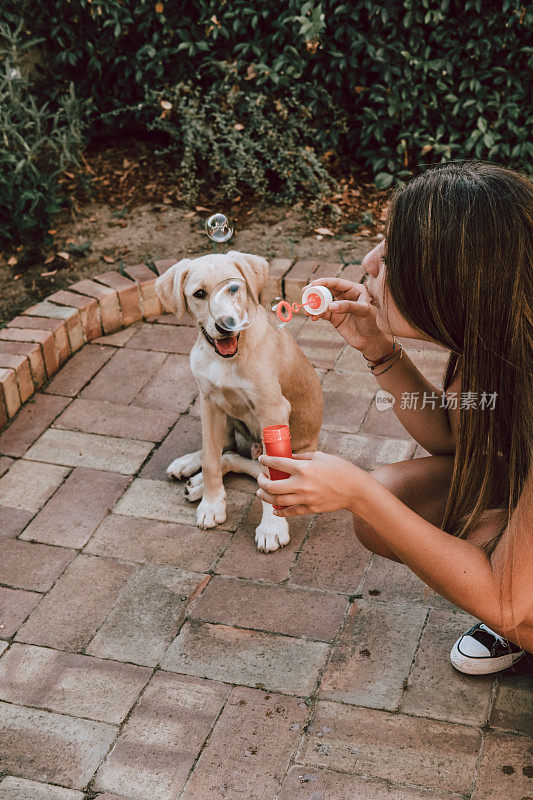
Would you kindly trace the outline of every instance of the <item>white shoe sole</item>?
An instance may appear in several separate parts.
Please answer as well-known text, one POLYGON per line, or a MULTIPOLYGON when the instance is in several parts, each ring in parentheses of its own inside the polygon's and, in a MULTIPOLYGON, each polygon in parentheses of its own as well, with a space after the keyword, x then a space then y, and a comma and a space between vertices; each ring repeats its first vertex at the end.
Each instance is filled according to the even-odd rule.
POLYGON ((451 651, 450 658, 452 665, 459 671, 466 674, 477 675, 489 674, 504 670, 512 666, 516 663, 525 655, 524 651, 513 653, 495 658, 485 657, 481 657, 477 658, 464 655, 458 650, 458 642, 456 642, 451 651))

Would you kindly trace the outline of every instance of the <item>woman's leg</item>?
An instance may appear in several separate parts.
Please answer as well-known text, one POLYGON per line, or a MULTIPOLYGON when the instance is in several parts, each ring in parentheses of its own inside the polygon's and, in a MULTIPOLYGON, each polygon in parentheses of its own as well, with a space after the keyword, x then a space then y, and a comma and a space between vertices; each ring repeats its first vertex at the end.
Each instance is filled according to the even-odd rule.
MULTIPOLYGON (((436 455, 388 464, 373 470, 372 475, 409 507, 422 517, 433 524, 440 526, 444 513, 448 493, 452 477, 454 456, 450 455, 436 455)), ((395 561, 402 563, 373 529, 354 513, 353 518, 354 532, 363 545, 372 552, 395 561)))

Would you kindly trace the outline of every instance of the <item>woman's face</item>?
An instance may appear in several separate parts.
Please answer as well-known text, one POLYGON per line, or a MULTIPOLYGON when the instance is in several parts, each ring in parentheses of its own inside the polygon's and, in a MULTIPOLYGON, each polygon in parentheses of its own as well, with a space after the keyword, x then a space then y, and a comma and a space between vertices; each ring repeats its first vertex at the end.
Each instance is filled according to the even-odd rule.
POLYGON ((411 326, 402 316, 396 306, 386 286, 386 267, 382 258, 385 251, 385 240, 384 240, 367 254, 362 261, 362 266, 370 276, 365 283, 366 288, 373 298, 372 304, 377 310, 376 323, 382 332, 396 336, 420 339, 424 338, 421 333, 411 326))

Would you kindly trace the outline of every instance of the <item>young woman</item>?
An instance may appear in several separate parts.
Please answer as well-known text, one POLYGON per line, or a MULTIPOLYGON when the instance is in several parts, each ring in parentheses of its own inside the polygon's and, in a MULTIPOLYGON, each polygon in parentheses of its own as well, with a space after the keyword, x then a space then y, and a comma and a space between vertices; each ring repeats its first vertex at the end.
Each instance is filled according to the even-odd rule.
POLYGON ((471 674, 484 674, 508 667, 533 648, 533 290, 533 186, 526 177, 496 165, 470 162, 433 168, 401 187, 392 198, 384 241, 362 260, 369 277, 363 285, 332 277, 315 281, 330 288, 336 301, 324 315, 344 339, 365 356, 381 388, 395 397, 394 411, 409 433, 432 455, 380 467, 369 474, 341 458, 320 452, 301 454, 293 460, 261 456, 261 463, 290 473, 290 478, 274 482, 260 474, 258 496, 286 508, 277 512, 285 517, 347 508, 353 515, 354 532, 368 550, 409 566, 428 586, 481 621, 456 642, 450 655, 455 668, 471 674), (395 337, 408 337, 435 342, 451 350, 442 393, 418 371, 395 337), (438 402, 405 402, 405 398, 422 397, 438 396, 438 402))

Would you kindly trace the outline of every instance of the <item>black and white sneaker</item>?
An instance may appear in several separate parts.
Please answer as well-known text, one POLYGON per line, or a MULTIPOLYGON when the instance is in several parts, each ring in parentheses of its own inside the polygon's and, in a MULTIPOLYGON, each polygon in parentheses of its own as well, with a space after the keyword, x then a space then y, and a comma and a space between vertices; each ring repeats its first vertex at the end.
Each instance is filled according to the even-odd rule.
POLYGON ((488 674, 509 668, 523 657, 526 652, 493 631, 482 623, 478 623, 459 638, 454 645, 450 654, 451 663, 459 671, 467 674, 478 675, 488 674))

